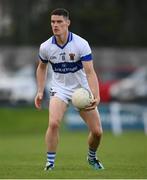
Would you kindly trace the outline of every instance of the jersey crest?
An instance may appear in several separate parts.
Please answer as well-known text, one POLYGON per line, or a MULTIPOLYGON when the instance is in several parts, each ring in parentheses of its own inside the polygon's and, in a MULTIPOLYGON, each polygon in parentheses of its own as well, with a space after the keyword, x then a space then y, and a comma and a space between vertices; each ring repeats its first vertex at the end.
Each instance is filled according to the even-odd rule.
POLYGON ((70 53, 69 56, 70 56, 70 60, 74 60, 75 54, 74 53, 70 53))

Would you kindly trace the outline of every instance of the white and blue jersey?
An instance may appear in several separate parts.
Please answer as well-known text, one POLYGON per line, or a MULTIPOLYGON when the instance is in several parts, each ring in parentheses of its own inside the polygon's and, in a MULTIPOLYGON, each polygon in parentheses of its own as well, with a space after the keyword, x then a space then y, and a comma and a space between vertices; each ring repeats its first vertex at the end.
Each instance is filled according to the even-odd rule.
POLYGON ((55 92, 59 92, 60 90, 60 93, 67 94, 68 98, 71 99, 71 95, 75 89, 80 87, 84 87, 89 89, 88 83, 84 69, 82 63, 82 61, 91 61, 92 59, 91 49, 87 41, 79 36, 73 33, 69 32, 68 39, 66 44, 62 46, 58 45, 55 36, 53 36, 43 43, 42 43, 40 47, 39 54, 40 60, 44 63, 50 63, 52 67, 53 71, 52 78, 52 88, 55 92))

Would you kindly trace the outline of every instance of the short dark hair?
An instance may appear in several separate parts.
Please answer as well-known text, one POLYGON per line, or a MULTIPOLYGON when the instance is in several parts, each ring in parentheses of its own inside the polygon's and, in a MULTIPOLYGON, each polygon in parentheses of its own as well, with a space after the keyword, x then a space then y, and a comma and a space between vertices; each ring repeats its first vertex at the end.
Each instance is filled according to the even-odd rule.
POLYGON ((69 19, 69 13, 66 9, 62 8, 56 8, 58 9, 54 9, 51 13, 51 17, 53 15, 55 15, 63 16, 69 19))

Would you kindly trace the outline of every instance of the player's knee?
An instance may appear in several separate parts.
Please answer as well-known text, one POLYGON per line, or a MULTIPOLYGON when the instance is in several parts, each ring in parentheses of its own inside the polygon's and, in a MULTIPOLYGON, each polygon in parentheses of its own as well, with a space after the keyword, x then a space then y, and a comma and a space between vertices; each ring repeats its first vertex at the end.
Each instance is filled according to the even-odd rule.
POLYGON ((57 130, 59 127, 59 122, 57 121, 51 121, 53 122, 49 122, 49 128, 52 130, 57 130))
POLYGON ((99 138, 102 136, 103 132, 102 128, 95 128, 92 133, 94 137, 99 138))

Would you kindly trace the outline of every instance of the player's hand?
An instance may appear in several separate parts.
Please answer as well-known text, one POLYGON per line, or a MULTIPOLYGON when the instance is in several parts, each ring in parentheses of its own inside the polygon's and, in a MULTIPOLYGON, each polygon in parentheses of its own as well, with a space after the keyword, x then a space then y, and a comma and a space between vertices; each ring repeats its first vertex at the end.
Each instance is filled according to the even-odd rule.
POLYGON ((37 93, 36 97, 35 98, 35 107, 40 110, 41 109, 41 105, 43 98, 43 93, 39 93, 41 92, 37 93))
POLYGON ((89 106, 84 109, 86 111, 94 110, 97 106, 99 104, 99 100, 95 98, 95 99, 92 100, 89 106))

